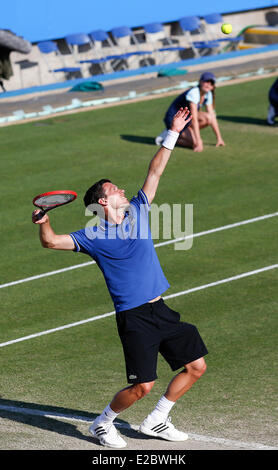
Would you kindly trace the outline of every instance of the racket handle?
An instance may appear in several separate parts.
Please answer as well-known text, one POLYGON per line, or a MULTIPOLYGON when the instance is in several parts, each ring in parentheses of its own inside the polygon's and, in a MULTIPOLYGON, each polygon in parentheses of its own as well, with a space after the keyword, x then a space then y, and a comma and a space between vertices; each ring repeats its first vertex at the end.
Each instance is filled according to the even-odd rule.
POLYGON ((37 221, 41 220, 44 216, 46 212, 43 210, 41 211, 38 213, 37 213, 35 218, 36 220, 37 221))

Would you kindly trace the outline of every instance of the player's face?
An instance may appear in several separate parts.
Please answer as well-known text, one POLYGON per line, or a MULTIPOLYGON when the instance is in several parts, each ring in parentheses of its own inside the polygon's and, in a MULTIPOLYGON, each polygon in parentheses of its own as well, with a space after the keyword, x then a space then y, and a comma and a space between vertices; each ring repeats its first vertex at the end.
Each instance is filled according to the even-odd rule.
POLYGON ((206 93, 209 91, 212 91, 214 87, 214 82, 211 80, 207 80, 209 81, 201 81, 200 83, 200 87, 203 92, 206 93))
POLYGON ((124 189, 120 189, 115 185, 112 183, 107 182, 103 184, 103 188, 108 205, 112 207, 114 209, 118 209, 127 207, 129 204, 129 202, 125 195, 125 191, 124 189))

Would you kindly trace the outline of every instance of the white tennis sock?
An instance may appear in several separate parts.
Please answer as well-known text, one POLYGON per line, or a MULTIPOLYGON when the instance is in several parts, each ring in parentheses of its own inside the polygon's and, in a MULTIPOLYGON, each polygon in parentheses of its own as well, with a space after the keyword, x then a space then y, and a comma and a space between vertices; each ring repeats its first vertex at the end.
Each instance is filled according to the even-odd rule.
POLYGON ((155 408, 149 415, 150 418, 155 421, 160 420, 165 420, 170 412, 175 403, 175 402, 169 400, 164 396, 162 396, 158 402, 155 408))
POLYGON ((103 411, 101 415, 100 416, 100 420, 103 422, 108 423, 112 423, 116 417, 117 417, 119 413, 114 412, 111 408, 109 403, 103 411))

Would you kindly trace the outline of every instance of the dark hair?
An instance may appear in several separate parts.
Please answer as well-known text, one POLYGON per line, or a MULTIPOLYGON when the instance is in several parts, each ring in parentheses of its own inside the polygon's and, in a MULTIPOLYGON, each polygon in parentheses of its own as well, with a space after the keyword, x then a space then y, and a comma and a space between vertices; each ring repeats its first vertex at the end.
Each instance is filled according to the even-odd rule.
MULTIPOLYGON (((214 80, 207 80, 210 81, 212 83, 213 87, 212 91, 213 101, 213 108, 215 108, 215 93, 216 85, 214 80)), ((200 84, 202 80, 199 80, 198 86, 200 89, 200 84)))
POLYGON ((85 206, 86 207, 87 207, 92 204, 98 204, 99 199, 104 197, 106 195, 105 194, 102 187, 104 183, 108 182, 110 183, 112 182, 108 179, 102 179, 95 183, 87 190, 83 199, 85 206))
POLYGON ((213 108, 215 108, 215 90, 216 86, 215 88, 215 82, 212 90, 213 100, 213 108))

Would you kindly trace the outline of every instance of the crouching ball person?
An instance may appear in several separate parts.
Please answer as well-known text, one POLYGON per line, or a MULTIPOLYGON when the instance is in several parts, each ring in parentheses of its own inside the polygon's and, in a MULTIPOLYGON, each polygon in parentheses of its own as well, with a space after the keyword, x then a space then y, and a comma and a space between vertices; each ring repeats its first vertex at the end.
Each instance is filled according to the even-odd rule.
POLYGON ((268 94, 269 100, 269 105, 267 119, 267 123, 270 125, 275 125, 275 120, 278 116, 278 79, 276 79, 274 83, 272 85, 270 89, 268 94))
POLYGON ((214 108, 215 94, 215 77, 213 73, 209 72, 204 72, 200 77, 198 85, 190 88, 178 96, 172 103, 165 114, 164 121, 166 128, 160 135, 156 137, 155 142, 157 145, 161 145, 167 134, 167 130, 171 128, 172 121, 173 117, 180 107, 188 107, 192 117, 192 119, 181 131, 177 143, 180 146, 190 148, 195 152, 202 152, 204 147, 200 131, 204 128, 210 126, 212 129, 216 137, 216 147, 225 146, 219 127, 214 108), (205 106, 205 111, 201 109, 205 106))
POLYGON ((100 207, 104 213, 99 225, 80 230, 66 235, 58 235, 53 231, 47 213, 39 222, 35 220, 36 209, 33 213, 33 222, 39 225, 40 239, 43 247, 59 250, 71 250, 87 254, 95 260, 103 274, 115 307, 117 326, 124 353, 128 386, 117 392, 110 402, 92 424, 89 429, 91 433, 102 445, 117 448, 126 447, 126 442, 118 433, 113 422, 121 413, 150 392, 157 378, 156 370, 158 353, 162 355, 174 372, 181 369, 173 378, 155 407, 140 425, 139 431, 149 436, 158 437, 171 441, 183 441, 187 439, 187 434, 175 428, 168 415, 178 399, 182 397, 202 375, 206 368, 204 357, 207 353, 207 349, 195 326, 181 321, 178 313, 167 306, 161 296, 168 289, 169 285, 160 265, 153 243, 149 226, 149 210, 156 193, 160 178, 164 171, 180 132, 191 118, 187 108, 181 108, 174 116, 171 127, 161 147, 156 153, 150 163, 145 181, 138 194, 129 201, 125 195, 125 191, 107 179, 100 180, 88 189, 84 198, 85 206, 93 208, 100 207))

